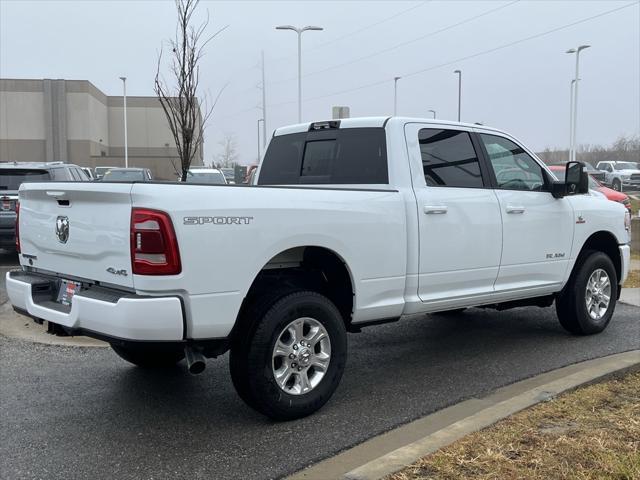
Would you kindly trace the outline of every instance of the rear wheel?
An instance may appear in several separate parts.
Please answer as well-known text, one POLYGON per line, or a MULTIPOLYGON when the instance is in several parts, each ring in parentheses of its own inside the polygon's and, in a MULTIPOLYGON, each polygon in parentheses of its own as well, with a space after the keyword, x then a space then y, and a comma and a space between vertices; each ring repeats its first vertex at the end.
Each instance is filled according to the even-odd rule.
POLYGON ((598 333, 604 330, 609 323, 614 312, 618 290, 618 282, 615 268, 610 258, 605 253, 597 251, 587 251, 581 255, 565 289, 556 300, 556 310, 560 323, 565 329, 574 334, 583 335, 598 333))
POLYGON ((128 362, 143 368, 165 368, 173 366, 184 358, 184 352, 180 346, 148 345, 143 344, 137 345, 120 345, 112 343, 111 347, 117 355, 128 362))
POLYGON ((304 417, 320 409, 330 398, 338 386, 345 366, 347 351, 346 330, 341 316, 334 304, 324 296, 312 291, 296 291, 273 301, 251 331, 242 333, 242 338, 231 347, 230 370, 234 386, 243 400, 254 409, 276 420, 289 420, 304 417))

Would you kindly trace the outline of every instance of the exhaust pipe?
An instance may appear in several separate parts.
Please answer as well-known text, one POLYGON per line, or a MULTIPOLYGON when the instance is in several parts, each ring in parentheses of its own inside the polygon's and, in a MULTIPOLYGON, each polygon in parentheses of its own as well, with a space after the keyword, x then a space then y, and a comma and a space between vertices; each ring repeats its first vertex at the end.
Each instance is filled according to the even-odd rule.
POLYGON ((198 350, 190 346, 185 346, 185 356, 188 370, 191 374, 195 375, 199 374, 203 372, 206 366, 206 360, 203 354, 198 350))

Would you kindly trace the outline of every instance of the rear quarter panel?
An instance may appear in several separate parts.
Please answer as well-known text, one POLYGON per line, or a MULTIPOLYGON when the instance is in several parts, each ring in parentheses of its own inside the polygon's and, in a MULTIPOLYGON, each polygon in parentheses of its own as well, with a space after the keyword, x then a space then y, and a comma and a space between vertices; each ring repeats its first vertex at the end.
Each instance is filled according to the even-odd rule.
POLYGON ((243 299, 260 270, 277 254, 291 248, 302 246, 319 246, 333 251, 343 259, 351 275, 355 291, 354 321, 398 315, 402 311, 406 269, 406 232, 404 203, 400 193, 393 191, 372 191, 337 189, 139 184, 132 189, 132 206, 163 210, 170 214, 176 231, 183 269, 180 275, 168 277, 134 276, 135 287, 140 293, 176 292, 185 298, 188 338, 213 338, 226 336, 232 328, 243 299), (186 217, 215 217, 221 220, 203 223, 190 224, 186 217), (236 221, 225 218, 248 219, 236 221))

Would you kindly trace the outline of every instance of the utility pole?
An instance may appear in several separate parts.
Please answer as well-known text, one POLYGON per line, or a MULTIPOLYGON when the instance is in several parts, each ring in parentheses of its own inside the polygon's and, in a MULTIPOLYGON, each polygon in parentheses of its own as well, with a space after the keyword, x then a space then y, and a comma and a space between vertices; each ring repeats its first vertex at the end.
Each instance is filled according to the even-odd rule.
POLYGON ((262 73, 262 118, 263 126, 262 124, 263 134, 263 148, 267 147, 266 146, 266 134, 267 130, 266 125, 267 118, 266 107, 266 91, 265 72, 264 49, 261 53, 261 57, 262 63, 261 61, 262 73))
POLYGON ((260 123, 262 122, 264 127, 264 119, 258 119, 257 122, 257 155, 258 153, 257 161, 259 164, 260 160, 261 151, 260 148, 260 123))
POLYGON ((461 120, 461 70, 456 70, 453 72, 458 74, 458 114, 457 118, 459 123, 461 120))

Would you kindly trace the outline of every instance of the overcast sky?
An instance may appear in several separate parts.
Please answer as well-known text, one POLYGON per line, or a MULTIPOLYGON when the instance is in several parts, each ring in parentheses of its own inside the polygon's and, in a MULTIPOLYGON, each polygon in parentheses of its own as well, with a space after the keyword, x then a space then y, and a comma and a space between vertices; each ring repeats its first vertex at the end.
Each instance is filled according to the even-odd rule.
MULTIPOLYGON (((264 49, 266 61, 268 130, 297 121, 297 45, 295 32, 274 30, 276 24, 321 25, 325 31, 303 34, 303 120, 329 119, 332 105, 349 105, 353 116, 388 115, 393 112, 393 76, 403 77, 398 84, 398 114, 407 116, 430 117, 429 109, 436 110, 438 118, 455 120, 457 113, 457 77, 452 70, 462 69, 462 121, 479 122, 507 130, 535 149, 568 146, 569 88, 575 66, 575 56, 563 52, 581 44, 593 45, 581 54, 580 71, 578 143, 609 144, 622 134, 640 133, 640 7, 638 1, 548 1, 542 0, 492 1, 202 1, 198 19, 210 14, 209 32, 230 26, 207 47, 201 70, 203 90, 213 97, 226 85, 207 130, 205 161, 209 162, 220 149, 218 143, 225 133, 236 135, 241 164, 256 160, 256 121, 260 116, 260 51, 264 49)), ((57 78, 89 80, 108 95, 122 95, 120 76, 126 76, 129 95, 153 95, 153 81, 160 42, 174 34, 176 8, 171 0, 43 1, 0 0, 0 76, 6 78, 57 78)))

